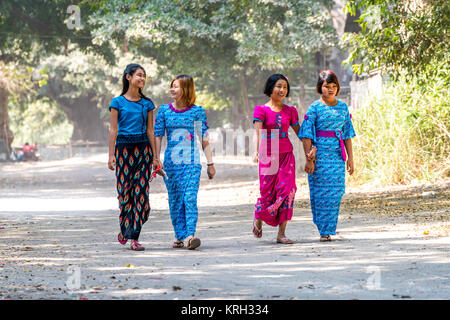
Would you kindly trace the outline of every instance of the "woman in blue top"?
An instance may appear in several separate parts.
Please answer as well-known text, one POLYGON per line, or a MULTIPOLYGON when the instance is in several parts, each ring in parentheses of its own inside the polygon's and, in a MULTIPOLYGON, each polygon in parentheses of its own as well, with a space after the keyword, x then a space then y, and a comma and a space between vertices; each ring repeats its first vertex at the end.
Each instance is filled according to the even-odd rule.
POLYGON ((124 71, 122 79, 123 83, 123 89, 120 96, 113 98, 109 107, 110 115, 109 158, 108 164, 109 170, 116 170, 117 186, 120 214, 119 220, 121 231, 118 235, 118 241, 124 245, 131 239, 131 250, 141 251, 145 249, 138 241, 142 226, 148 219, 150 211, 149 196, 149 179, 152 169, 160 165, 159 161, 153 159, 153 150, 155 150, 155 140, 153 124, 153 111, 155 107, 152 101, 142 93, 146 80, 146 73, 142 66, 135 64, 129 64, 124 71))
POLYGON ((352 175, 354 170, 352 144, 351 138, 356 136, 347 105, 334 97, 339 94, 340 88, 336 75, 330 70, 320 72, 316 88, 317 93, 321 94, 321 98, 311 104, 305 116, 297 136, 302 139, 305 154, 309 153, 313 144, 317 149, 315 161, 307 159, 305 169, 308 174, 308 180, 310 191, 310 198, 313 220, 317 227, 320 234, 320 241, 331 241, 331 236, 336 234, 337 225, 341 199, 345 191, 345 170, 347 165, 348 174, 352 175))
POLYGON ((186 239, 188 249, 195 249, 201 244, 200 239, 195 236, 196 226, 198 217, 197 196, 200 181, 201 169, 200 157, 196 137, 199 136, 207 161, 207 174, 211 180, 215 174, 215 170, 208 138, 208 125, 205 111, 202 106, 195 105, 195 91, 193 78, 184 74, 173 79, 170 88, 170 93, 174 103, 162 105, 158 111, 155 123, 156 146, 155 159, 159 159, 163 135, 167 134, 167 147, 164 154, 164 167, 168 177, 164 179, 168 191, 169 199, 170 214, 175 233, 175 239, 172 248, 182 248, 186 239))

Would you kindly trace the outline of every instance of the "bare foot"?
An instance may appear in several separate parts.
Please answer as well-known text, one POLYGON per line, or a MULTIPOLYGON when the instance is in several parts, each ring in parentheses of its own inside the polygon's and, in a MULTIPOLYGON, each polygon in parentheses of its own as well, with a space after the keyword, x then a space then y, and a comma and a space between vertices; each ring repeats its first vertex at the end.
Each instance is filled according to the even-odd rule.
POLYGON ((286 244, 293 244, 294 242, 294 241, 288 238, 284 235, 278 235, 277 239, 277 243, 286 244))

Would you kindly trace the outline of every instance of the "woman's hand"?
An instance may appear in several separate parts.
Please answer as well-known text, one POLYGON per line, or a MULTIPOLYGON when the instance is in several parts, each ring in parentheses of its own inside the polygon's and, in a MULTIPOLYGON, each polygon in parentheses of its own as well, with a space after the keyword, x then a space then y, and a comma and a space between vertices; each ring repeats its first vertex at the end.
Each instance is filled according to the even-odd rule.
POLYGON ((214 166, 215 165, 212 165, 207 167, 207 172, 209 179, 213 179, 214 176, 216 172, 216 170, 214 166))
POLYGON ((347 161, 347 170, 351 176, 354 172, 354 167, 353 158, 349 158, 347 161))
POLYGON ((306 159, 312 161, 316 160, 315 159, 316 154, 317 150, 318 149, 314 146, 312 146, 310 151, 307 155, 306 153, 306 159))
POLYGON ((307 160, 305 166, 305 172, 307 172, 309 174, 313 174, 314 170, 314 162, 311 160, 307 160))
POLYGON ((113 171, 115 170, 116 164, 116 159, 114 155, 109 155, 108 166, 109 169, 113 171))
MULTIPOLYGON (((164 169, 163 165, 160 160, 161 159, 153 159, 153 164, 152 162, 153 167, 153 171, 157 171, 155 170, 159 167, 160 169, 164 169)), ((157 172, 157 174, 158 174, 162 176, 163 176, 163 175, 159 169, 157 172)))
POLYGON ((259 161, 259 154, 257 153, 255 153, 252 159, 254 163, 258 163, 259 161))

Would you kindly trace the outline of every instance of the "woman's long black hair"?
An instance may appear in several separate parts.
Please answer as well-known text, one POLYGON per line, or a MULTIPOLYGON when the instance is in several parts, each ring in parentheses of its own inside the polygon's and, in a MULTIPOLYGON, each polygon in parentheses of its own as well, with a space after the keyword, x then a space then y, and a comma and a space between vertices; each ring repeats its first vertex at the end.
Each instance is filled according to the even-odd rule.
MULTIPOLYGON (((121 95, 123 96, 128 90, 129 88, 129 82, 127 78, 126 77, 127 74, 131 76, 137 71, 137 69, 143 69, 145 76, 146 74, 145 70, 141 65, 133 63, 127 65, 123 73, 122 79, 123 87, 121 95)), ((152 100, 144 95, 141 88, 139 88, 139 93, 140 97, 150 101, 152 101, 152 100)))

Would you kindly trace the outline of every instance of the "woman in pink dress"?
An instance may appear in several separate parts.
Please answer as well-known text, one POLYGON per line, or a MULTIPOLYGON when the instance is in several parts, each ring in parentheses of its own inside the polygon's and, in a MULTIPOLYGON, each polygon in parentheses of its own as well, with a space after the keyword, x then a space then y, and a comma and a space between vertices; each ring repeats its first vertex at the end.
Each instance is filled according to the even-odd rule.
MULTIPOLYGON (((297 189, 295 181, 295 159, 293 153, 293 147, 288 137, 289 126, 291 126, 297 136, 300 128, 298 113, 296 107, 283 104, 283 99, 289 96, 290 86, 287 78, 280 74, 274 74, 267 79, 264 92, 271 99, 264 105, 259 105, 255 107, 253 120, 255 132, 255 140, 257 153, 254 158, 254 162, 259 162, 260 196, 255 206, 255 215, 253 223, 253 235, 258 238, 262 237, 262 222, 272 226, 278 226, 277 243, 290 244, 294 242, 285 235, 287 223, 292 217, 295 194, 297 189)), ((308 159, 315 159, 315 148, 307 155, 308 159)))

